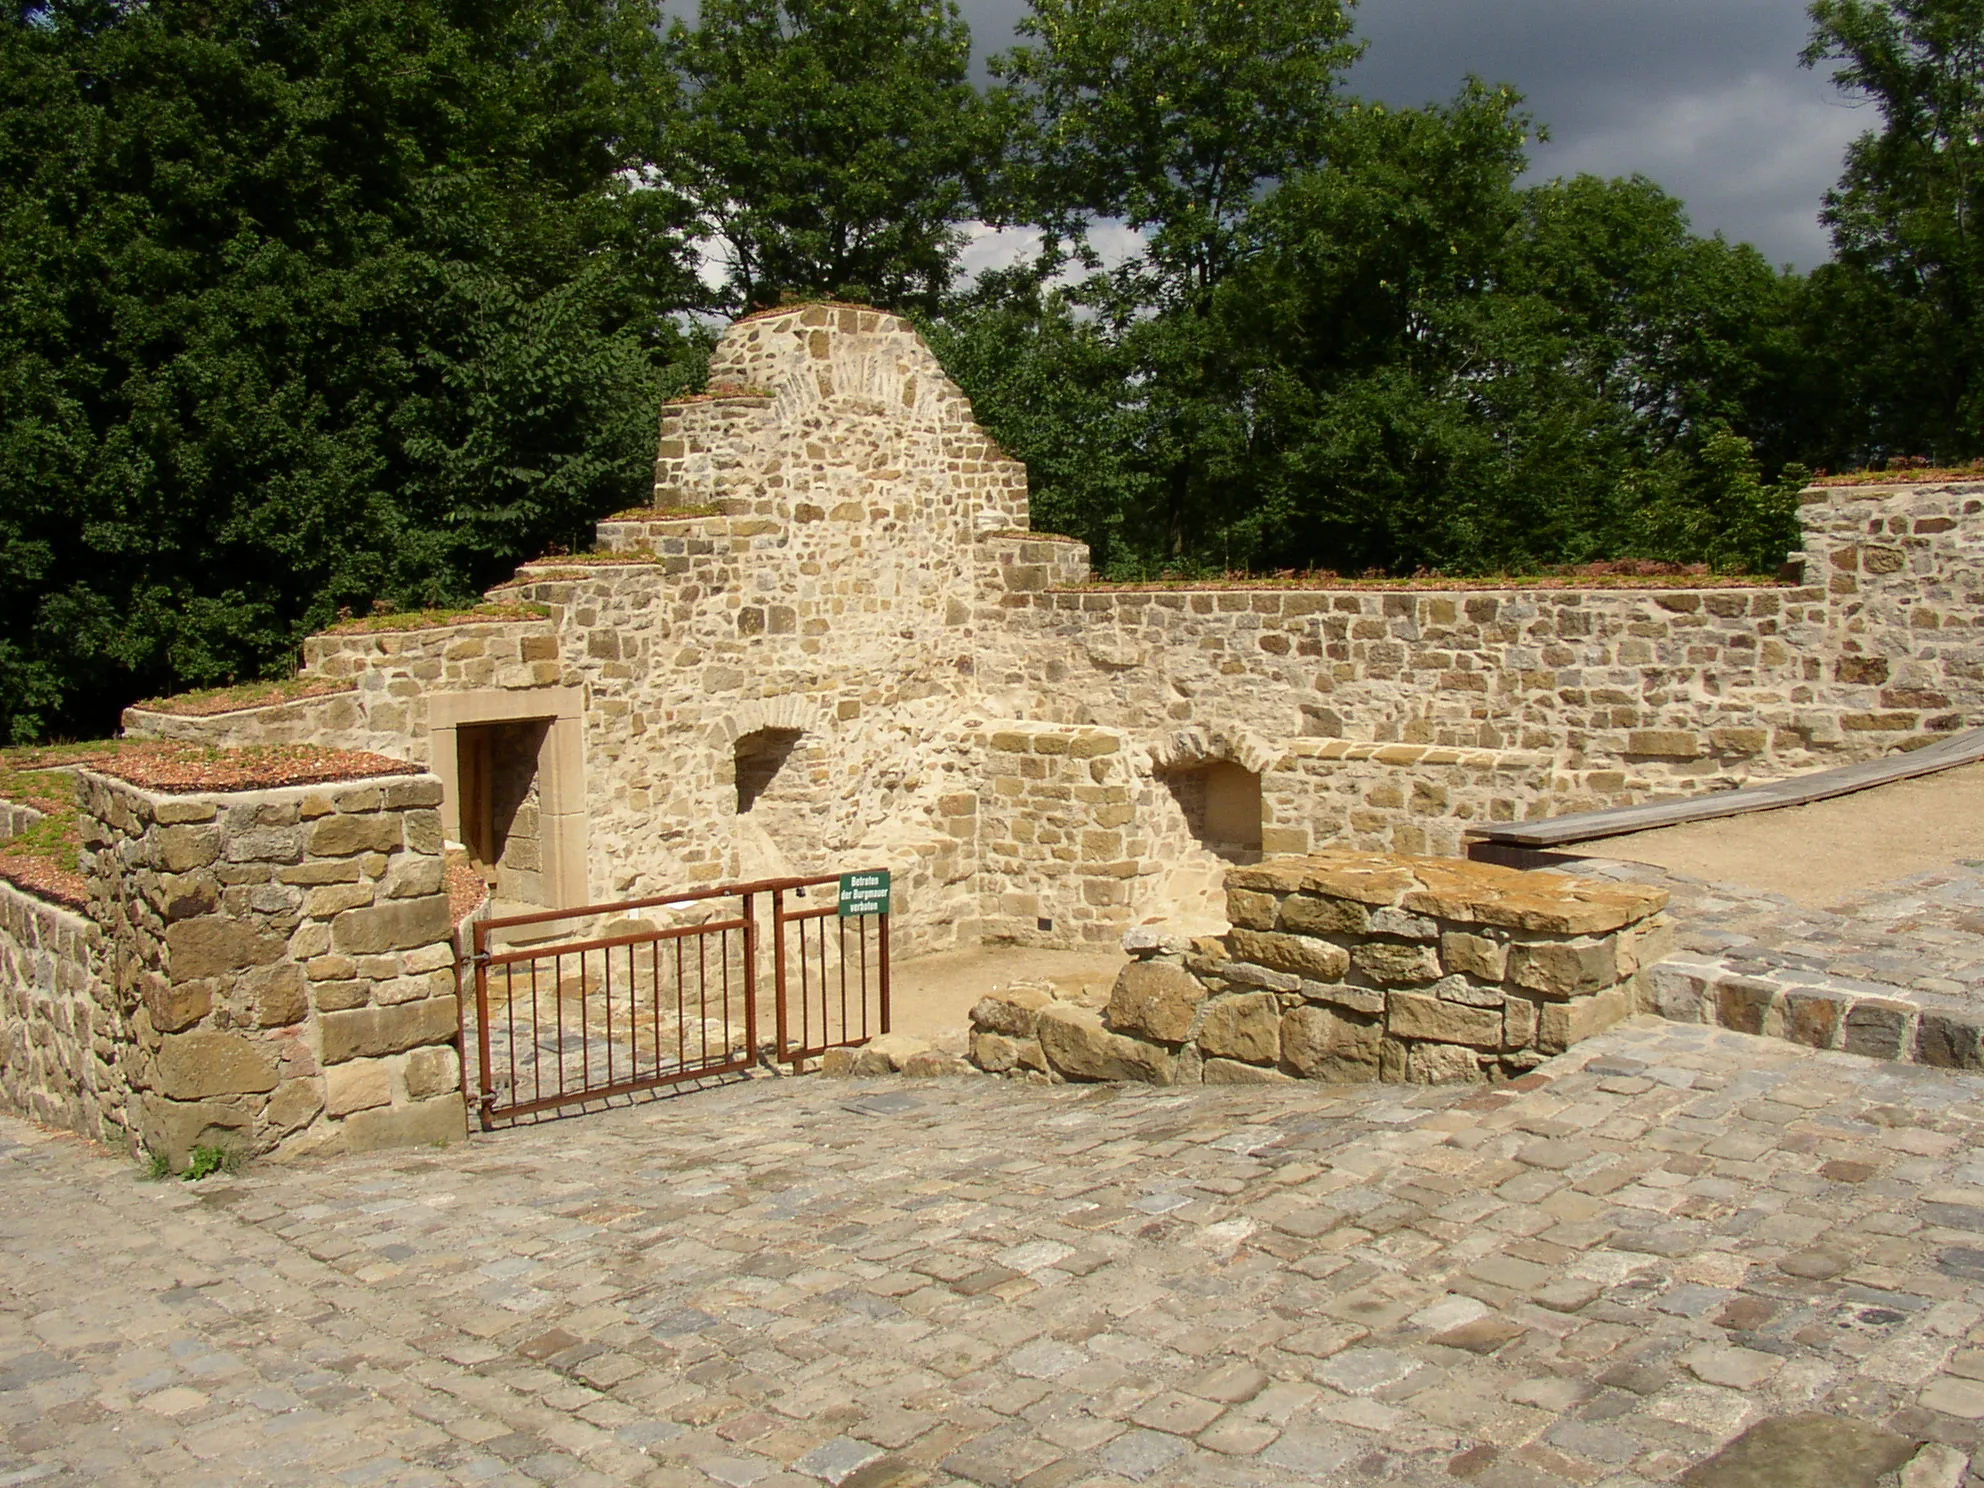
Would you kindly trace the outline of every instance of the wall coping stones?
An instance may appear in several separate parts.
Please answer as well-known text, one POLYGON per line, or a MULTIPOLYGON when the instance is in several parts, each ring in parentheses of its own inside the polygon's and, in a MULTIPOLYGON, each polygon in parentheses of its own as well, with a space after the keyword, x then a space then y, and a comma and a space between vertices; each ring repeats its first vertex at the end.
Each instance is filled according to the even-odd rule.
POLYGON ((1397 907, 1462 922, 1565 935, 1600 934, 1624 928, 1664 909, 1669 899, 1666 890, 1576 878, 1564 874, 1531 872, 1478 862, 1345 850, 1326 850, 1308 855, 1281 857, 1232 871, 1227 887, 1284 894, 1292 893, 1349 900, 1370 906, 1397 907))

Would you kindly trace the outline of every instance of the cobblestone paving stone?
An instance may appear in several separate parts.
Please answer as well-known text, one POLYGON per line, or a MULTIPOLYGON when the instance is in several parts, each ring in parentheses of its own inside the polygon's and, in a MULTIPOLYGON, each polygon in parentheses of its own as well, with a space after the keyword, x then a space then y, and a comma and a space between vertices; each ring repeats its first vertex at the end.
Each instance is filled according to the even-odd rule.
POLYGON ((1964 862, 1889 883, 1831 909, 1818 909, 1748 888, 1708 882, 1644 864, 1583 859, 1569 867, 1576 873, 1668 887, 1682 950, 1741 975, 1775 974, 1810 985, 1906 998, 1921 1005, 1984 1012, 1984 863, 1964 862))
POLYGON ((153 1183, 74 1139, 0 1120, 0 1228, 11 1262, 0 1276, 0 1483, 847 1485, 1354 1484, 1629 1485, 1668 1480, 1761 1418, 1814 1409, 1978 1452, 1984 1422, 1984 1079, 1640 1018, 1507 1087, 1040 1088, 995 1081, 760 1080, 425 1151, 262 1168, 197 1184, 153 1183))

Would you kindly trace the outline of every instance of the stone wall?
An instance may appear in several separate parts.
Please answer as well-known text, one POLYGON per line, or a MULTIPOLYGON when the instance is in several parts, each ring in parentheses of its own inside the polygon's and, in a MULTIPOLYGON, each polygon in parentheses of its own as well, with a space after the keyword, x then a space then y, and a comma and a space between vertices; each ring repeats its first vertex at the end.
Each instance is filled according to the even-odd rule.
POLYGON ((1428 1083, 1510 1078, 1652 1003, 1647 972, 1671 947, 1665 892, 1449 860, 1342 851, 1272 859, 1227 874, 1231 931, 1187 945, 1148 931, 1129 939, 1141 959, 1122 970, 1103 1010, 1028 990, 992 994, 973 1010, 972 1060, 983 1070, 1067 1079, 1140 1079, 1163 1083, 1258 1083, 1297 1078, 1428 1083))
MULTIPOLYGON (((78 912, 0 882, 0 1097, 8 1108, 46 1124, 96 1135, 102 1131, 98 1039, 114 1040, 114 1012, 104 994, 102 939, 93 920, 78 912)), ((14 833, 0 820, 0 839, 14 833)))
POLYGON ((1089 584, 1085 546, 1030 531, 1024 471, 997 449, 907 321, 858 307, 812 305, 773 312, 732 326, 712 358, 711 393, 663 409, 652 506, 599 523, 599 552, 527 563, 496 595, 543 604, 547 619, 312 638, 305 671, 354 682, 352 692, 212 720, 129 713, 131 731, 234 742, 295 739, 379 751, 431 766, 454 792, 454 724, 557 717, 559 778, 541 780, 556 833, 539 893, 559 907, 747 879, 886 865, 896 872, 905 951, 1000 939, 1088 945, 1137 920, 1219 908, 1218 877, 1240 854, 1197 839, 1175 784, 1189 770, 1229 763, 1261 777, 1263 852, 1337 845, 1455 854, 1470 822, 1552 815, 1738 785, 1866 758, 1984 720, 1984 669, 1970 640, 1984 616, 1984 485, 1811 492, 1802 584, 1658 589, 1114 588, 1089 584), (1060 799, 1043 754, 992 747, 993 738, 1053 739, 1055 730, 1101 730, 1118 740, 1108 800, 1060 799), (770 728, 796 736, 790 760, 761 811, 737 809, 736 741, 770 728), (1055 841, 1022 839, 1001 793, 1024 781, 1027 816, 1055 841))
POLYGON ((420 775, 267 790, 167 795, 87 769, 79 774, 91 916, 105 945, 91 1073, 98 1108, 74 1124, 106 1140, 124 1141, 182 1164, 195 1146, 221 1145, 252 1153, 345 1150, 458 1138, 465 1132, 456 1047, 458 1024, 448 901, 442 873, 438 780, 420 775))

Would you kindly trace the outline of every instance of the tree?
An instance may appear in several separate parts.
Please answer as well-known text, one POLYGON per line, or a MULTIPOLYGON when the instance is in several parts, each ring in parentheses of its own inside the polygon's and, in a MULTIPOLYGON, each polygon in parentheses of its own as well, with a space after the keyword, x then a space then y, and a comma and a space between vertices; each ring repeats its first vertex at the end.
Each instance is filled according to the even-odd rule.
POLYGON ((1875 106, 1881 123, 1850 145, 1840 183, 1827 197, 1824 219, 1832 229, 1837 262, 1814 275, 1820 319, 1847 363, 1881 368, 1877 377, 1850 376, 1848 417, 1857 413, 1860 458, 1921 454, 1948 460, 1984 452, 1984 389, 1978 385, 1984 350, 1979 294, 1984 293, 1984 4, 1977 0, 1814 0, 1806 66, 1834 63, 1833 81, 1845 92, 1875 106))
POLYGON ((669 313, 693 293, 667 194, 632 189, 628 177, 658 152, 648 99, 661 61, 645 7, 613 0, 245 0, 51 0, 0 21, 0 470, 13 497, 0 519, 0 734, 102 731, 133 697, 283 670, 300 636, 350 608, 463 600, 547 543, 582 541, 591 520, 641 492, 654 404, 687 351, 669 313))
POLYGON ((698 206, 701 230, 721 241, 727 283, 722 303, 733 312, 769 306, 790 294, 830 295, 898 309, 934 309, 950 285, 983 182, 992 136, 982 98, 968 80, 970 33, 951 0, 703 0, 698 26, 674 25, 669 45, 683 79, 683 94, 671 121, 670 180, 698 206))

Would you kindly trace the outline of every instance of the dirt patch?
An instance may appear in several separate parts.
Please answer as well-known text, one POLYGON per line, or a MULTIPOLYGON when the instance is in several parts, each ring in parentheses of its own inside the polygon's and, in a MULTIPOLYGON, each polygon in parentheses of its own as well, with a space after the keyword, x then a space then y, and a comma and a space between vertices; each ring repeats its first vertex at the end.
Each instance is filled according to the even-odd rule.
POLYGON ((1105 998, 1126 958, 1119 950, 1069 951, 987 946, 934 954, 896 963, 892 970, 891 1030, 962 1048, 969 1032, 971 1007, 988 992, 1022 982, 1047 984, 1072 994, 1087 986, 1096 998, 1105 998))
POLYGON ((1979 763, 1806 805, 1625 835, 1568 849, 1575 857, 1643 862, 1708 882, 1743 885, 1814 908, 1831 908, 1870 888, 1960 861, 1984 858, 1984 765, 1979 763))

